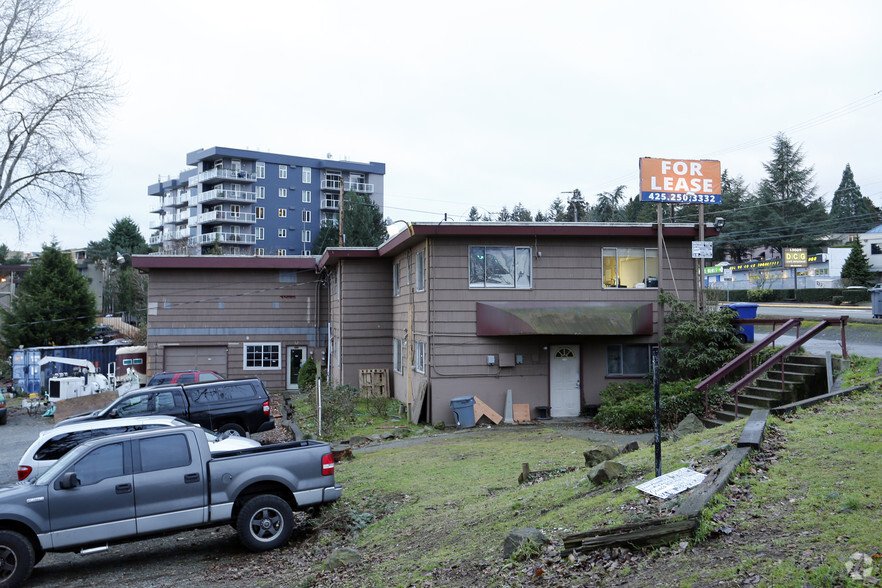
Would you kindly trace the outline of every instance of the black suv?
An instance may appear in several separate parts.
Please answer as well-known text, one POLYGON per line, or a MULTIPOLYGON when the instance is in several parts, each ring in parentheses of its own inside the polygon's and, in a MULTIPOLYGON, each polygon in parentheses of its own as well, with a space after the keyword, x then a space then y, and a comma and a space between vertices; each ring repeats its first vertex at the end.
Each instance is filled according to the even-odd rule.
POLYGON ((156 414, 176 416, 220 433, 232 431, 240 435, 265 431, 275 428, 268 394, 261 381, 256 379, 203 382, 183 385, 174 385, 145 388, 125 394, 101 410, 71 417, 60 422, 67 424, 71 422, 156 414))

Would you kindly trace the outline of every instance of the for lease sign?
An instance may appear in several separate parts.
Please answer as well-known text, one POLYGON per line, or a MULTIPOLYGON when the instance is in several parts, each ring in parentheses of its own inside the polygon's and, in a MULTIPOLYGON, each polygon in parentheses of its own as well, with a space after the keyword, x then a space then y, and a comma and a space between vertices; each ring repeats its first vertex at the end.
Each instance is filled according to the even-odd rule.
POLYGON ((682 160, 674 159, 640 158, 641 201, 670 202, 685 204, 721 204, 721 165, 719 161, 711 160, 682 160))

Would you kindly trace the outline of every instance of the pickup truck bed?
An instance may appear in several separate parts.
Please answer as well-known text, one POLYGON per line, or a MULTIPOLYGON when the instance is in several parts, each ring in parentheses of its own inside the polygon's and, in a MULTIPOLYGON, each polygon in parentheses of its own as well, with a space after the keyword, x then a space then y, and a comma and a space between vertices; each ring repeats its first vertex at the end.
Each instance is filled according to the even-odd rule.
POLYGON ((327 443, 309 440, 253 448, 211 455, 204 434, 199 427, 178 427, 107 436, 84 443, 67 453, 34 482, 0 488, 0 588, 20 585, 47 551, 79 551, 84 553, 107 549, 110 544, 141 539, 170 532, 233 523, 244 546, 253 551, 273 549, 287 543, 293 529, 293 512, 339 499, 343 490, 334 481, 334 461, 327 443))

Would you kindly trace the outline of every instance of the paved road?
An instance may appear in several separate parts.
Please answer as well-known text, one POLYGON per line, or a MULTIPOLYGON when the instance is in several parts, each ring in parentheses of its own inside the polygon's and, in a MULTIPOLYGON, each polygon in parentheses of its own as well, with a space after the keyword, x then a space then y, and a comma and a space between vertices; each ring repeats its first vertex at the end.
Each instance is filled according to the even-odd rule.
MULTIPOLYGON (((757 309, 757 317, 797 317, 809 320, 817 320, 821 318, 838 318, 842 316, 849 316, 845 332, 846 346, 848 353, 865 357, 882 358, 882 320, 872 318, 870 306, 855 307, 824 305, 769 304, 760 304, 757 309)), ((834 354, 842 354, 841 331, 838 327, 829 327, 802 346, 807 352, 818 355, 823 355, 828 351, 834 354)), ((770 327, 755 327, 756 338, 761 340, 770 332, 770 327)), ((779 338, 780 345, 785 345, 795 340, 795 335, 787 335, 779 338)))

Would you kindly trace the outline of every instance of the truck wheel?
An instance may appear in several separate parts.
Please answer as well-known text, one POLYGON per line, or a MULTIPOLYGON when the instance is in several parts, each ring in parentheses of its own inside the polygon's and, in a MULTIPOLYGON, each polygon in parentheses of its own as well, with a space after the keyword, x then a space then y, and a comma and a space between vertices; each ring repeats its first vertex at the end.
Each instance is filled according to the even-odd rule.
POLYGON ((32 543, 19 533, 12 531, 0 531, 0 587, 11 587, 21 585, 30 575, 35 564, 35 552, 32 543))
POLYGON ((222 426, 218 428, 218 433, 222 434, 229 431, 233 434, 243 437, 247 437, 247 432, 241 425, 234 423, 229 423, 222 426))
POLYGON ((241 542, 248 549, 255 552, 265 551, 277 548, 285 544, 291 538, 294 523, 292 510, 289 504, 277 496, 271 495, 259 495, 249 500, 240 511, 237 518, 237 531, 241 542))
POLYGON ((6 425, 7 423, 8 414, 6 413, 5 413, 1 416, 0 417, 0 425, 6 425))

